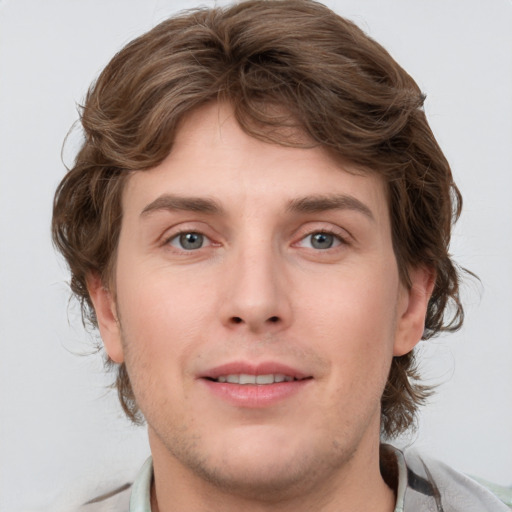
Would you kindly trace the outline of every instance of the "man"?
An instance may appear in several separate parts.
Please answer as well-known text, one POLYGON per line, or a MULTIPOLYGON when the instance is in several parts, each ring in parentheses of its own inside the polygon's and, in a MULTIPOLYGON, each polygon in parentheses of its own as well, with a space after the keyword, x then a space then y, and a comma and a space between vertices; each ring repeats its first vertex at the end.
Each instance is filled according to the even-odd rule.
MULTIPOLYGON (((499 500, 472 481, 438 463, 381 444, 381 437, 392 438, 413 426, 415 412, 431 391, 419 381, 412 350, 421 339, 461 327, 463 312, 458 293, 459 275, 448 254, 451 226, 460 213, 461 199, 446 161, 429 128, 422 109, 423 97, 416 84, 385 50, 355 27, 320 4, 308 0, 246 1, 232 7, 192 11, 166 21, 133 42, 113 58, 89 92, 81 118, 86 138, 74 165, 56 191, 53 226, 54 241, 70 265, 72 291, 81 299, 86 317, 99 329, 110 361, 117 369, 117 387, 124 411, 135 422, 146 420, 152 455, 131 489, 130 511, 287 510, 348 511, 507 510, 499 500)), ((84 510, 120 496, 93 499, 84 510)))

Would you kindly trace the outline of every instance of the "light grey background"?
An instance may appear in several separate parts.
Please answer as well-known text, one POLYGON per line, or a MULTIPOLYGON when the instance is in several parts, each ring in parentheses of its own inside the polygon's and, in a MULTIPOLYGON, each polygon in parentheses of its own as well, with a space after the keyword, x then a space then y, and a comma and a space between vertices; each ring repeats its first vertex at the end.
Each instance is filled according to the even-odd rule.
MULTIPOLYGON (((131 427, 122 415, 115 394, 106 388, 112 377, 103 373, 101 355, 79 355, 92 352, 92 338, 83 331, 76 306, 68 306, 67 270, 50 245, 49 227, 53 192, 64 172, 60 153, 62 141, 77 116, 75 104, 81 101, 89 84, 118 48, 174 11, 197 4, 183 0, 0 0, 0 510, 13 512, 66 511, 94 496, 131 480, 148 453, 144 429, 131 427)), ((467 323, 460 333, 422 345, 423 367, 430 381, 440 383, 439 392, 422 414, 419 433, 400 442, 418 446, 463 471, 508 485, 512 483, 512 176, 512 3, 508 0, 333 0, 324 2, 355 21, 390 51, 428 93, 426 108, 432 127, 449 159, 465 199, 465 209, 454 236, 452 250, 458 262, 476 272, 483 282, 466 285, 467 323)), ((63 159, 71 163, 77 142, 72 136, 63 159)))

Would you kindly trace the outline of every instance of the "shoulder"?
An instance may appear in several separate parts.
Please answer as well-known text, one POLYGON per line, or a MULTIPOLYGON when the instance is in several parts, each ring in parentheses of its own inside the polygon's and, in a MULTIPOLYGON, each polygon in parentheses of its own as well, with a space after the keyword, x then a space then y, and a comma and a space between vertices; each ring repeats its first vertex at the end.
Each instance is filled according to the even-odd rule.
POLYGON ((133 483, 124 485, 119 488, 90 500, 79 508, 76 512, 109 512, 148 511, 151 509, 150 500, 150 491, 153 478, 153 470, 152 457, 150 456, 145 462, 133 483))
POLYGON ((93 498, 80 507, 76 512, 129 512, 129 504, 132 484, 126 484, 105 494, 93 498))
POLYGON ((411 449, 399 453, 398 458, 402 457, 402 473, 406 472, 405 478, 407 482, 403 497, 403 512, 416 512, 420 510, 431 510, 437 512, 510 512, 509 508, 505 503, 511 504, 512 490, 501 487, 501 500, 490 490, 474 480, 439 461, 418 453, 415 449, 411 449))

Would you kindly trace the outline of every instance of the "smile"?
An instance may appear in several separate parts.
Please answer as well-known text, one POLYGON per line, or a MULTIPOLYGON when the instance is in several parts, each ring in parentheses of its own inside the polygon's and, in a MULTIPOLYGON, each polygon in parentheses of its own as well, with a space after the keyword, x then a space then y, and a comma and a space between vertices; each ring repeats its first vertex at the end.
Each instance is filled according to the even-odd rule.
POLYGON ((244 385, 266 385, 284 382, 291 382, 295 380, 300 380, 291 376, 280 374, 271 374, 255 375, 242 373, 240 374, 219 375, 216 379, 211 379, 217 382, 244 385))
POLYGON ((224 402, 236 407, 246 409, 259 409, 278 405, 284 401, 300 395, 313 385, 314 377, 298 369, 280 363, 271 361, 255 363, 244 361, 233 361, 213 368, 199 375, 199 379, 210 393, 224 402))

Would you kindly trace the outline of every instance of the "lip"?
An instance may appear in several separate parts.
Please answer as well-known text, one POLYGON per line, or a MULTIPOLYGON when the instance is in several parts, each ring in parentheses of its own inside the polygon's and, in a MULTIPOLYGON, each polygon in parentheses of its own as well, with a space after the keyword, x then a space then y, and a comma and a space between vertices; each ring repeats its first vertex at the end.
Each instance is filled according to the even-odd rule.
POLYGON ((213 368, 200 375, 200 378, 207 379, 217 379, 220 375, 239 374, 257 375, 274 374, 281 374, 293 377, 298 380, 306 379, 310 376, 301 371, 289 366, 276 362, 263 362, 255 364, 244 362, 230 362, 213 368))
POLYGON ((241 408, 263 408, 276 405, 299 394, 312 383, 313 378, 303 372, 289 366, 274 362, 265 362, 254 364, 243 362, 231 362, 213 368, 200 375, 199 380, 209 391, 212 395, 233 406, 241 408), (272 374, 280 374, 292 377, 297 380, 263 385, 257 384, 234 384, 214 381, 220 376, 233 374, 263 375, 272 374))

